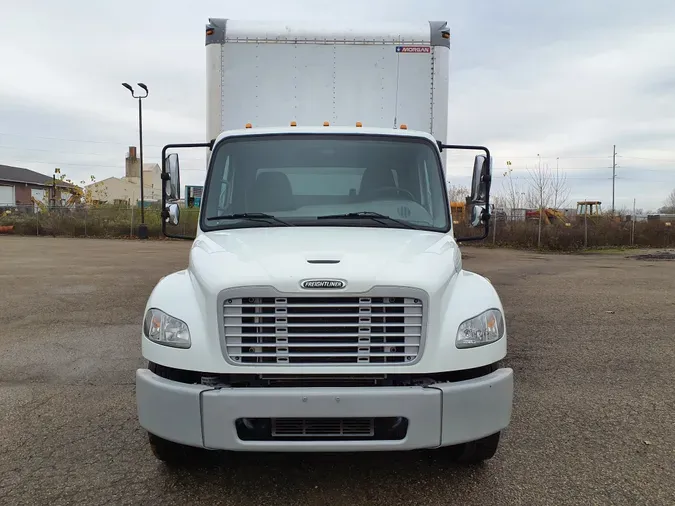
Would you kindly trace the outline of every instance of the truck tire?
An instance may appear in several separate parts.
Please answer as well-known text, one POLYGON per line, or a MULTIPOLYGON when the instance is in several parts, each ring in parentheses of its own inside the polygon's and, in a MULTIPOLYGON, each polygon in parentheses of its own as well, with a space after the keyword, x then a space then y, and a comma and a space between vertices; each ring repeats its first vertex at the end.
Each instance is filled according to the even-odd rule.
POLYGON ((464 465, 476 465, 488 460, 494 456, 498 447, 500 436, 500 431, 484 438, 466 443, 460 446, 459 452, 456 458, 456 463, 464 465))
POLYGON ((188 464, 192 456, 191 448, 162 438, 148 432, 149 442, 152 452, 156 458, 171 467, 178 467, 182 465, 188 464))
MULTIPOLYGON (((194 460, 197 449, 167 440, 149 432, 148 434, 149 442, 152 452, 156 458, 171 467, 178 467, 188 465, 194 460)), ((160 365, 155 363, 149 362, 148 369, 160 377, 175 381, 181 381, 185 372, 160 365)))

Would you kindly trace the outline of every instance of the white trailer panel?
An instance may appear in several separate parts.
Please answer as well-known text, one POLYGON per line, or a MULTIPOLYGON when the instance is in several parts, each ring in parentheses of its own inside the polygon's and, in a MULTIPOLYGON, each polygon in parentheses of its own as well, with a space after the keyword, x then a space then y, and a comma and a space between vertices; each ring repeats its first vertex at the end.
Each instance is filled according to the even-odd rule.
POLYGON ((207 91, 208 101, 207 140, 213 139, 222 131, 241 128, 249 122, 255 127, 287 126, 293 120, 300 126, 317 126, 328 120, 332 125, 349 126, 361 121, 364 126, 394 128, 406 123, 409 129, 426 131, 445 142, 447 128, 447 81, 449 61, 449 35, 445 22, 376 25, 367 27, 303 26, 292 24, 211 19, 207 29, 207 91))

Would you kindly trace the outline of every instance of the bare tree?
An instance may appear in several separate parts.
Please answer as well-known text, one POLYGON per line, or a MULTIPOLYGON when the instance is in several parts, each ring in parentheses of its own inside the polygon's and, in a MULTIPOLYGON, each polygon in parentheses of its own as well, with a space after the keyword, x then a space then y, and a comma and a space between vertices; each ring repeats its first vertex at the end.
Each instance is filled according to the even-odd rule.
POLYGON ((570 190, 565 172, 556 167, 556 169, 549 172, 551 177, 550 182, 550 206, 555 209, 565 208, 569 200, 570 190))
POLYGON ((528 207, 537 208, 546 208, 551 206, 553 190, 552 180, 552 174, 548 165, 540 166, 533 169, 528 169, 528 188, 525 201, 528 207))
POLYGON ((517 180, 512 177, 512 170, 509 163, 509 169, 504 174, 504 180, 502 183, 502 193, 501 197, 503 201, 503 207, 509 210, 521 208, 524 206, 525 194, 522 185, 519 184, 517 180))
POLYGON ((675 189, 673 189, 666 199, 664 207, 660 208, 658 213, 669 214, 675 213, 675 189))
POLYGON ((549 207, 552 200, 552 174, 547 164, 543 166, 540 164, 534 169, 529 171, 529 186, 527 196, 527 201, 531 207, 539 208, 538 233, 538 248, 541 247, 541 233, 544 209, 549 207))
POLYGON ((471 194, 467 187, 459 185, 450 185, 448 188, 448 197, 451 202, 465 202, 467 197, 471 194))
POLYGON ((497 194, 495 195, 491 195, 491 197, 492 203, 495 209, 507 209, 507 199, 501 194, 497 194))

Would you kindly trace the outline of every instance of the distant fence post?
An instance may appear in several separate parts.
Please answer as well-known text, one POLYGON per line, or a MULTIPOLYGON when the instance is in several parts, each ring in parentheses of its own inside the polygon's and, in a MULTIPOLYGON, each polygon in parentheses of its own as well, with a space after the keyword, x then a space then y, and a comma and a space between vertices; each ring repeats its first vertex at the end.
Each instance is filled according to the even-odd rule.
POLYGON ((134 215, 134 207, 132 204, 131 209, 131 216, 130 233, 130 237, 133 237, 133 233, 134 215))
POLYGON ((39 210, 35 211, 34 209, 34 211, 36 215, 36 236, 39 236, 39 210))
POLYGON ((495 245, 496 241, 496 236, 497 222, 496 215, 493 220, 493 245, 495 245))
POLYGON ((88 208, 89 207, 85 206, 84 211, 84 236, 87 237, 87 224, 88 208))

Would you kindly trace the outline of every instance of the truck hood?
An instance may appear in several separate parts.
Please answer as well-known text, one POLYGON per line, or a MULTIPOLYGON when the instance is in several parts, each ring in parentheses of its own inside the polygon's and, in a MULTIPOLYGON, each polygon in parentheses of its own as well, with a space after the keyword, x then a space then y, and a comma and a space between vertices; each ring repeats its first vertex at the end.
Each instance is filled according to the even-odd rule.
POLYGON ((421 288, 430 294, 450 282, 461 269, 461 254, 451 234, 404 229, 348 227, 261 227, 202 233, 196 238, 190 253, 189 272, 204 291, 204 295, 215 294, 226 288, 257 285, 272 286, 283 292, 301 292, 300 282, 305 279, 341 279, 347 282, 346 292, 366 291, 375 286, 404 286, 421 288))

